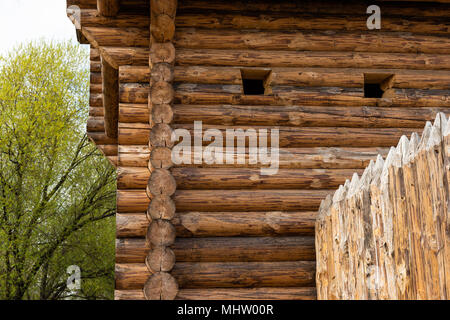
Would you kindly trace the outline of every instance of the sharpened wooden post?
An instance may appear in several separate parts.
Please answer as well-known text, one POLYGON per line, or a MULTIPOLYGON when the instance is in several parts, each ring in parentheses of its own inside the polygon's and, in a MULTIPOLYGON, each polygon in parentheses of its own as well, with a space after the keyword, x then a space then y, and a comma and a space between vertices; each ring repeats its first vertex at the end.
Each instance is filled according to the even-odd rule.
POLYGON ((176 256, 170 247, 175 243, 176 231, 172 221, 175 216, 175 203, 171 198, 176 190, 176 181, 169 170, 172 165, 171 156, 171 150, 174 144, 172 140, 172 129, 170 125, 173 118, 172 105, 175 95, 172 83, 174 76, 175 49, 171 41, 175 32, 175 17, 177 4, 177 0, 151 0, 150 51, 149 61, 150 73, 150 87, 148 101, 151 130, 149 138, 149 147, 151 151, 149 167, 152 171, 147 188, 147 193, 151 201, 147 211, 147 217, 152 221, 147 232, 147 240, 151 249, 145 260, 148 270, 152 273, 144 285, 144 295, 147 300, 174 300, 179 290, 177 281, 170 273, 175 266, 176 256))
POLYGON ((316 224, 317 292, 319 299, 399 299, 404 300, 427 299, 449 299, 449 273, 450 263, 448 225, 449 183, 449 141, 450 127, 444 114, 438 113, 433 124, 428 121, 420 139, 417 133, 412 134, 410 140, 403 135, 396 147, 391 147, 385 161, 380 155, 375 162, 370 162, 360 179, 357 174, 336 191, 332 199, 329 197, 322 202, 316 224))

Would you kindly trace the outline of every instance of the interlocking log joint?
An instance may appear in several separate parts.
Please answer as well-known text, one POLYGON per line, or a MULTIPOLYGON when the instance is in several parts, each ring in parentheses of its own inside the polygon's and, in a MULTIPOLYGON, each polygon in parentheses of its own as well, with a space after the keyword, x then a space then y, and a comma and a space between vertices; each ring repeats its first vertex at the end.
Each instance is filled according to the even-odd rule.
POLYGON ((385 160, 380 156, 366 168, 361 177, 356 174, 335 192, 334 196, 329 196, 322 202, 316 223, 317 291, 318 299, 450 299, 450 279, 449 187, 450 179, 450 123, 443 113, 439 113, 433 124, 427 122, 421 137, 413 132, 410 139, 403 135, 396 147, 392 147, 385 160))
POLYGON ((176 189, 176 181, 168 169, 172 166, 171 157, 171 149, 173 145, 171 139, 172 131, 170 124, 173 118, 172 104, 175 95, 172 83, 174 79, 174 63, 175 49, 171 43, 175 30, 175 17, 177 4, 177 0, 151 0, 150 49, 149 61, 150 73, 150 82, 148 102, 149 112, 149 122, 152 127, 149 138, 149 145, 151 152, 149 164, 149 168, 152 172, 148 184, 147 193, 151 201, 147 211, 147 217, 152 221, 147 232, 147 242, 151 249, 145 260, 147 267, 152 274, 148 278, 144 286, 144 295, 147 300, 172 300, 176 298, 179 290, 177 281, 170 273, 174 267, 176 258, 174 253, 170 247, 175 243, 176 231, 172 221, 175 216, 175 204, 171 198, 174 194, 176 189))

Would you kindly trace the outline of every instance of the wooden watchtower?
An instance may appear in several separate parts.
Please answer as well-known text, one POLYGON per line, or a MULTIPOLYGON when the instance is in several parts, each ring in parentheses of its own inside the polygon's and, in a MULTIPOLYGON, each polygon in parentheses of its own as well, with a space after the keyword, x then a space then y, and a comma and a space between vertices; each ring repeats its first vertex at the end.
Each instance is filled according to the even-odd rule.
POLYGON ((396 145, 401 135, 420 131, 439 111, 446 112, 449 107, 450 65, 450 1, 307 1, 161 0, 67 0, 68 14, 76 26, 79 42, 91 45, 91 79, 90 116, 87 126, 88 135, 118 169, 117 188, 116 299, 316 299, 314 224, 320 202, 355 172, 359 173, 379 154, 386 155, 389 146, 396 145), (261 175, 260 166, 248 163, 221 164, 213 163, 174 164, 170 155, 175 144, 170 137, 175 129, 185 129, 193 135, 194 121, 201 121, 203 130, 279 128, 279 171, 272 175, 261 175))

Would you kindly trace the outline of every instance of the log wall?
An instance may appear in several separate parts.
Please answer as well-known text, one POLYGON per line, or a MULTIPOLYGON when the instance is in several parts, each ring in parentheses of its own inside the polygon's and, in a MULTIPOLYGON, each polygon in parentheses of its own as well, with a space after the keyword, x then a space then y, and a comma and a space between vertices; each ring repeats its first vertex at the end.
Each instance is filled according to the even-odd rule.
POLYGON ((329 196, 322 202, 316 224, 317 271, 316 278, 318 299, 407 299, 411 300, 424 299, 437 299, 448 300, 450 290, 450 242, 448 206, 450 202, 449 194, 450 160, 450 124, 444 113, 439 113, 433 125, 428 121, 420 138, 415 132, 410 139, 403 135, 397 146, 391 148, 385 161, 380 155, 375 162, 371 161, 360 178, 356 172, 352 179, 345 182, 333 196, 329 196))
MULTIPOLYGON (((223 298, 269 299, 274 298, 315 299, 314 264, 315 257, 309 244, 313 242, 315 217, 321 201, 355 172, 360 173, 379 154, 385 156, 402 135, 421 131, 425 122, 449 107, 450 43, 448 36, 449 4, 403 4, 386 2, 382 4, 383 30, 371 31, 366 29, 366 7, 372 3, 347 4, 323 1, 303 1, 301 5, 292 1, 233 1, 179 0, 173 38, 174 51, 162 50, 174 55, 174 65, 170 72, 174 97, 170 108, 152 108, 152 78, 167 75, 163 68, 154 73, 151 55, 150 0, 122 0, 116 17, 103 17, 96 12, 96 0, 69 0, 81 8, 81 32, 98 54, 118 70, 119 86, 118 139, 108 138, 104 133, 101 95, 91 94, 91 127, 90 135, 104 152, 114 152, 118 170, 116 299, 143 299, 143 287, 150 274, 144 262, 150 248, 145 239, 150 224, 146 210, 154 199, 146 190, 153 168, 167 163, 163 153, 157 154, 149 143, 155 122, 193 131, 193 121, 202 121, 204 130, 211 128, 280 128, 280 170, 276 176, 261 176, 258 164, 183 164, 168 169, 176 184, 176 190, 172 198, 176 211, 172 221, 177 236, 172 248, 177 259, 172 273, 179 285, 178 299, 223 298), (383 98, 364 98, 364 73, 395 74, 389 90, 383 98), (271 71, 265 82, 266 95, 243 95, 241 69, 271 71), (300 268, 291 282, 285 272, 298 265, 307 267, 308 273, 300 268), (274 270, 272 280, 267 268, 256 273, 255 266, 264 262, 274 270), (195 254, 190 257, 182 251, 188 244, 195 254), (193 273, 179 273, 178 264, 185 266, 193 273), (228 274, 228 282, 218 278, 218 274, 228 274), (293 255, 285 254, 283 247, 289 248, 293 255), (230 253, 243 251, 242 255, 230 253)), ((102 79, 97 73, 91 79, 102 79)))

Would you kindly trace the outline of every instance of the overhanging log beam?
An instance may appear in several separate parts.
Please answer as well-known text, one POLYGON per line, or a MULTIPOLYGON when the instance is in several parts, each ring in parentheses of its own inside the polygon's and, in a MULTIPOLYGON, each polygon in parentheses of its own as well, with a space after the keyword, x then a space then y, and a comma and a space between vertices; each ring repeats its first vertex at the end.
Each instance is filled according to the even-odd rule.
POLYGON ((97 0, 97 9, 99 14, 106 17, 113 17, 117 15, 120 7, 119 0, 97 0))

